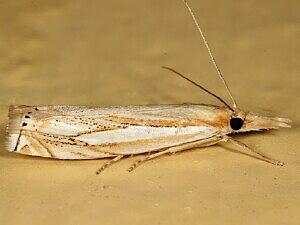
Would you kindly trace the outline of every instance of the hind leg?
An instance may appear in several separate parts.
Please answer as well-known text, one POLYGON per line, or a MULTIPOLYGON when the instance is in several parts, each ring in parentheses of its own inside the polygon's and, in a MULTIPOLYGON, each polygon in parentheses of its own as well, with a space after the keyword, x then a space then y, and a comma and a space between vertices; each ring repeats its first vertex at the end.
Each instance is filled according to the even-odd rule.
POLYGON ((165 150, 146 156, 143 158, 137 161, 130 167, 129 166, 128 172, 130 172, 132 171, 140 165, 145 162, 166 154, 174 154, 177 152, 178 152, 194 148, 198 147, 202 147, 209 146, 215 144, 219 142, 223 139, 223 137, 219 135, 214 135, 216 136, 209 137, 205 139, 198 140, 193 142, 181 144, 182 145, 175 146, 168 148, 165 150))
POLYGON ((106 163, 99 169, 96 171, 96 173, 97 175, 104 171, 104 170, 110 166, 114 163, 118 161, 124 157, 124 155, 119 155, 115 157, 106 163))

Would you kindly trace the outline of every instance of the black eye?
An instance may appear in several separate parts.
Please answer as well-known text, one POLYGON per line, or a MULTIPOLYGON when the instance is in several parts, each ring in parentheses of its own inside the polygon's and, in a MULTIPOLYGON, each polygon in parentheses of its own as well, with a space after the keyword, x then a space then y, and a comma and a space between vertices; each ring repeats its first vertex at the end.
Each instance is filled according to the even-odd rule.
POLYGON ((233 130, 237 130, 241 129, 242 125, 243 127, 244 122, 241 118, 235 117, 237 118, 231 118, 230 121, 230 126, 233 130))

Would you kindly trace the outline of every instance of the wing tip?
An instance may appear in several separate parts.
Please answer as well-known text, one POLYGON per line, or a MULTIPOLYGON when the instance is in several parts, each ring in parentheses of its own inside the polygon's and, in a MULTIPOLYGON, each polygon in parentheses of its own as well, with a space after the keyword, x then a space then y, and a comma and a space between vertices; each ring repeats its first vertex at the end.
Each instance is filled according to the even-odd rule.
POLYGON ((31 112, 33 108, 28 106, 22 105, 13 105, 9 106, 8 114, 9 120, 8 124, 6 128, 7 137, 5 142, 5 146, 6 150, 11 151, 15 151, 15 148, 17 144, 24 119, 25 115, 31 112))
POLYGON ((30 107, 22 106, 12 105, 9 107, 8 118, 9 116, 9 121, 7 126, 6 131, 9 135, 12 134, 19 133, 23 120, 24 114, 28 113, 28 108, 30 107))

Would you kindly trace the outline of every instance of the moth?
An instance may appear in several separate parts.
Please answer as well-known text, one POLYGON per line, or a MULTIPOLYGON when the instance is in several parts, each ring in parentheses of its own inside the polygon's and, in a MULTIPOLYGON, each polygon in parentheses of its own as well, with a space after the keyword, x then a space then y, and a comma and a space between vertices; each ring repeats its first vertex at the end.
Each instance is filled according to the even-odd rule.
POLYGON ((264 155, 233 138, 231 134, 253 131, 258 131, 272 129, 287 128, 291 127, 291 120, 285 118, 261 116, 255 113, 244 111, 238 108, 235 101, 218 66, 193 12, 187 2, 183 0, 203 40, 213 64, 227 91, 233 103, 232 107, 221 98, 202 86, 191 80, 184 75, 169 67, 162 67, 173 72, 179 76, 197 86, 219 100, 224 106, 201 104, 155 105, 125 106, 103 107, 68 106, 26 106, 22 105, 10 106, 9 115, 7 150, 13 152, 29 155, 60 159, 94 159, 111 158, 111 160, 102 166, 96 173, 101 172, 110 165, 126 156, 144 154, 143 158, 135 162, 128 170, 131 171, 144 162, 166 154, 179 152, 194 148, 210 146, 223 142, 229 142, 248 152, 252 156, 272 164, 283 166, 282 162, 268 157, 264 155))

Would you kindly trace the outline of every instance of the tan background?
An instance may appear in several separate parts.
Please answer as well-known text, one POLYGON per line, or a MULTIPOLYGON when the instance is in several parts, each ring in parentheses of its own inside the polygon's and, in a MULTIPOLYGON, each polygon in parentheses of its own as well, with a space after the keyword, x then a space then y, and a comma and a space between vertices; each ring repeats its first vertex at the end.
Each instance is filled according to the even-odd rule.
POLYGON ((140 1, 136 0, 88 1, 34 1, 0 1, 0 119, 1 125, 0 148, 0 225, 17 224, 222 224, 299 224, 300 197, 299 162, 299 59, 300 55, 299 40, 299 1, 271 0, 236 1, 194 0, 189 1, 200 20, 218 61, 241 108, 266 114, 291 118, 294 122, 292 129, 244 135, 237 138, 271 156, 287 163, 285 167, 280 168, 229 150, 219 146, 191 151, 169 157, 163 157, 145 164, 132 173, 125 171, 137 158, 124 159, 99 176, 94 173, 106 160, 81 161, 62 161, 28 157, 6 152, 4 146, 8 104, 26 104, 30 105, 47 104, 113 105, 161 103, 219 103, 201 91, 182 80, 161 69, 162 65, 172 66, 221 95, 227 96, 211 65, 206 51, 181 0, 164 1, 154 0, 140 1))

